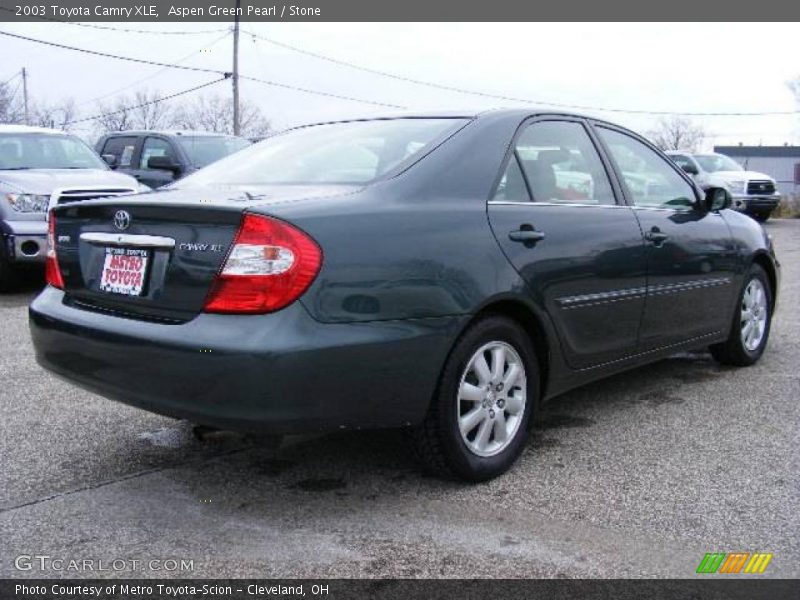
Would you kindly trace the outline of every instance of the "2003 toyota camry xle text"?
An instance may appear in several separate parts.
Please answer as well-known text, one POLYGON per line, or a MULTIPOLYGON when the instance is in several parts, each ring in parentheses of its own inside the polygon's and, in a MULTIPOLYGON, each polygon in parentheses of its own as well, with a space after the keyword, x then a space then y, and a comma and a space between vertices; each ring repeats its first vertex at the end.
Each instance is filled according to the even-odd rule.
POLYGON ((698 189, 673 162, 641 137, 614 125, 579 116, 504 109, 477 114, 371 119, 300 127, 275 136, 220 161, 164 189, 149 194, 56 206, 49 219, 48 285, 30 306, 30 325, 39 364, 86 388, 128 404, 213 427, 280 434, 358 428, 408 427, 420 458, 435 471, 473 481, 487 479, 506 471, 520 453, 542 402, 581 384, 688 349, 706 347, 724 364, 747 366, 758 360, 767 343, 780 272, 768 234, 752 218, 728 209, 731 197, 724 188, 698 189))

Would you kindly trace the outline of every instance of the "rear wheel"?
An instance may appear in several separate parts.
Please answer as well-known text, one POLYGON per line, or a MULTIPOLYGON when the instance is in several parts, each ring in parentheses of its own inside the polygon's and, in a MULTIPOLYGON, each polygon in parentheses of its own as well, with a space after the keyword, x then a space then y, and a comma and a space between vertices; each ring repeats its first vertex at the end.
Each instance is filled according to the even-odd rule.
POLYGON ((539 385, 538 366, 534 349, 524 330, 513 321, 505 317, 495 316, 476 321, 459 339, 445 365, 438 388, 425 421, 414 432, 417 454, 427 468, 441 475, 454 476, 467 481, 484 481, 500 475, 512 465, 524 447, 539 385))
POLYGON ((713 357, 721 363, 737 366, 748 366, 754 364, 760 358, 767 344, 771 323, 773 300, 772 292, 766 272, 759 264, 753 264, 747 274, 728 338, 725 342, 713 345, 709 348, 713 357))

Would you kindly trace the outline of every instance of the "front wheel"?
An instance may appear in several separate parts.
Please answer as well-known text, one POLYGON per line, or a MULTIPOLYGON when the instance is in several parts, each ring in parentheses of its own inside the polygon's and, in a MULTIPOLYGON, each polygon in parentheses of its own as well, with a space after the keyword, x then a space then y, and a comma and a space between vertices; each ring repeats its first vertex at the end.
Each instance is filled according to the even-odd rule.
POLYGON ((752 217, 757 221, 761 223, 765 222, 770 218, 771 212, 760 212, 752 214, 752 217))
POLYGON ((758 361, 765 349, 769 335, 772 315, 773 297, 769 281, 765 271, 760 265, 753 264, 745 279, 728 339, 724 342, 713 345, 709 348, 714 358, 724 364, 739 366, 749 366, 758 361))
POLYGON ((493 315, 476 322, 459 339, 445 364, 438 387, 426 419, 413 433, 417 454, 426 467, 440 475, 454 476, 467 481, 485 481, 506 472, 521 453, 528 435, 530 419, 539 390, 539 374, 535 351, 525 331, 511 319, 493 315))

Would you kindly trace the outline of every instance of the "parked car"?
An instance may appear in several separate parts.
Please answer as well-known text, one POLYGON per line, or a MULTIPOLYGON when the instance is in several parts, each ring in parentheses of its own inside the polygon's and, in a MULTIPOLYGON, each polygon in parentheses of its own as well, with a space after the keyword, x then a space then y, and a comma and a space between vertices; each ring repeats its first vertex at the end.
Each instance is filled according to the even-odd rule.
POLYGON ((106 134, 99 139, 95 147, 97 151, 113 169, 130 175, 142 183, 154 188, 160 187, 183 177, 249 145, 249 141, 243 138, 213 133, 186 131, 124 131, 106 134))
POLYGON ((775 180, 768 175, 753 171, 748 171, 728 156, 716 153, 694 154, 686 152, 670 151, 666 153, 671 158, 702 187, 717 186, 727 187, 733 196, 733 208, 743 212, 762 222, 767 221, 772 211, 781 203, 775 180))
POLYGON ((49 286, 30 304, 30 326, 38 362, 46 368, 109 398, 211 427, 281 434, 344 429, 410 427, 419 457, 433 470, 473 481, 489 479, 508 469, 523 449, 531 423, 545 401, 579 385, 689 349, 707 346, 720 362, 739 366, 754 364, 765 350, 778 288, 779 266, 769 238, 757 222, 732 210, 726 188, 710 188, 705 194, 668 158, 640 136, 612 124, 578 116, 505 110, 477 114, 377 119, 306 126, 274 136, 135 202, 121 198, 55 207, 50 222, 49 286))
POLYGON ((19 269, 45 263, 47 227, 45 220, 49 206, 65 202, 149 190, 127 175, 112 172, 93 150, 77 137, 57 130, 17 125, 0 125, 0 243, 0 291, 8 291, 15 287, 19 269))

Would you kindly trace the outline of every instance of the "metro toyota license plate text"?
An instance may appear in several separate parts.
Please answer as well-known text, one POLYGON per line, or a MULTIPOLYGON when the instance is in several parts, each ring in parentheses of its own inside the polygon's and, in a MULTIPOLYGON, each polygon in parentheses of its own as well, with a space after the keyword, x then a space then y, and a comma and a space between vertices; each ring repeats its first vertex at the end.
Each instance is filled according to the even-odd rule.
POLYGON ((141 295, 144 285, 145 275, 148 259, 148 254, 146 250, 125 248, 106 248, 106 252, 100 284, 100 291, 133 296, 141 295))

